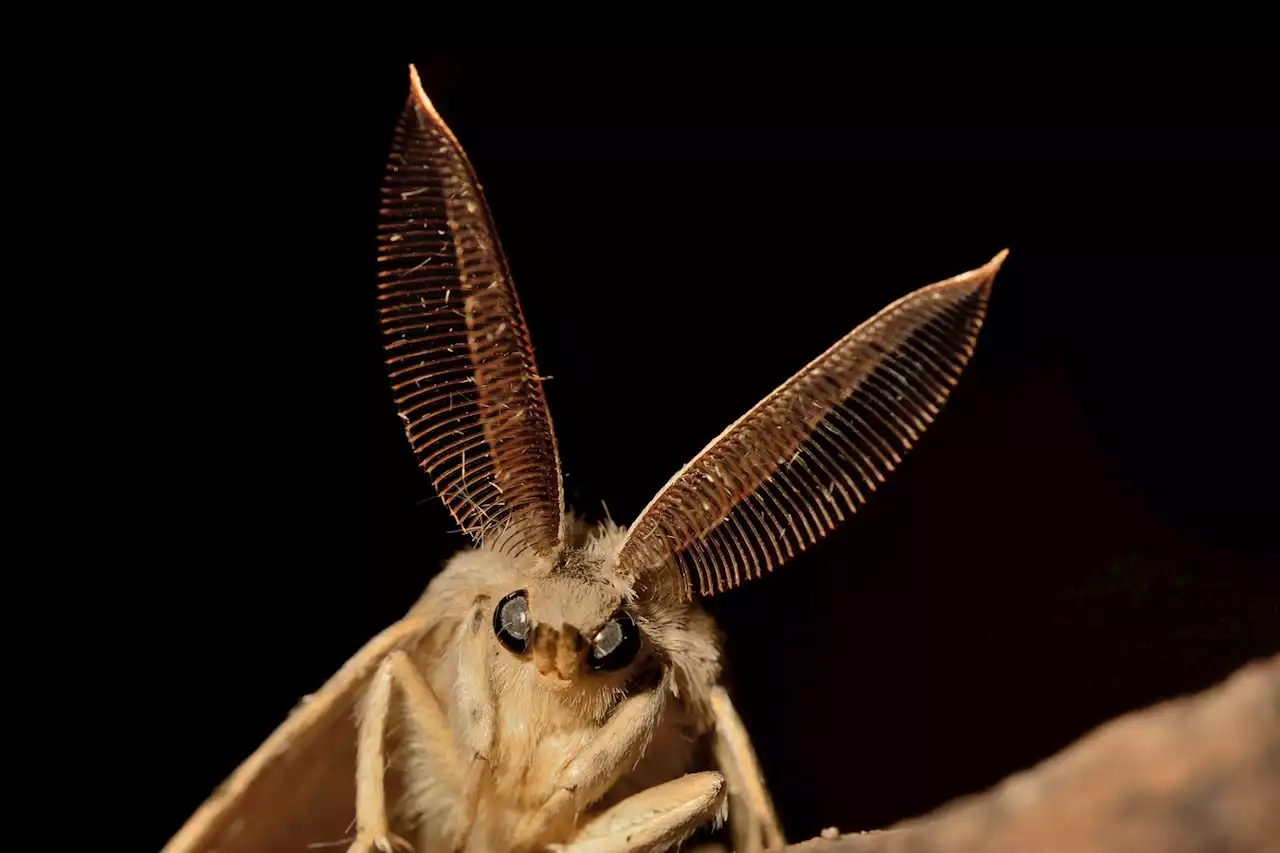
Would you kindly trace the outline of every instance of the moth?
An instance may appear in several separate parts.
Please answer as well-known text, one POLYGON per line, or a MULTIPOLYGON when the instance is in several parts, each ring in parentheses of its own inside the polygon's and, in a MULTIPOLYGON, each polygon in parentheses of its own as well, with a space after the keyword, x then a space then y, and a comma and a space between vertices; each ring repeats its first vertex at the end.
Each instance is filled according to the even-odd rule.
POLYGON ((722 682, 721 636, 697 600, 776 570, 861 507, 935 420, 973 352, 1004 251, 983 266, 907 294, 855 328, 740 417, 672 477, 629 526, 587 522, 565 507, 559 453, 529 334, 491 216, 472 165, 409 67, 409 97, 395 130, 379 212, 376 299, 392 393, 412 451, 472 545, 451 558, 405 617, 372 639, 317 692, 304 700, 169 841, 164 853, 286 853, 345 846, 352 853, 551 850, 611 853, 668 850, 704 828, 727 834, 738 853, 784 845, 784 837, 750 739, 722 682))

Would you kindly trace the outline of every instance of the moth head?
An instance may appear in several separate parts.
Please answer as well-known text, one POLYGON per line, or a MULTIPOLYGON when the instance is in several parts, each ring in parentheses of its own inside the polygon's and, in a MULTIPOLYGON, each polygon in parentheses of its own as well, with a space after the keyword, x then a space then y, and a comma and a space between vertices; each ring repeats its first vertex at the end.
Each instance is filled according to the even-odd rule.
POLYGON ((545 588, 538 590, 518 589, 503 597, 495 607, 492 620, 495 637, 508 653, 527 660, 545 680, 556 686, 564 686, 597 676, 613 674, 629 670, 639 657, 643 646, 641 631, 636 618, 623 601, 614 602, 612 607, 598 607, 586 618, 567 621, 558 615, 566 602, 545 588))
POLYGON ((642 660, 653 656, 661 639, 653 636, 653 615, 649 604, 637 599, 631 587, 615 571, 614 555, 625 531, 610 523, 600 526, 590 525, 568 512, 565 521, 567 545, 547 555, 533 558, 497 596, 492 615, 492 632, 504 653, 529 665, 549 685, 563 687, 573 683, 610 685, 627 677, 642 660))
POLYGON ((610 585, 591 582, 580 577, 548 576, 522 579, 517 587, 499 598, 492 612, 492 632, 503 652, 536 672, 540 680, 551 687, 610 685, 629 674, 645 654, 648 645, 642 632, 643 615, 610 585))

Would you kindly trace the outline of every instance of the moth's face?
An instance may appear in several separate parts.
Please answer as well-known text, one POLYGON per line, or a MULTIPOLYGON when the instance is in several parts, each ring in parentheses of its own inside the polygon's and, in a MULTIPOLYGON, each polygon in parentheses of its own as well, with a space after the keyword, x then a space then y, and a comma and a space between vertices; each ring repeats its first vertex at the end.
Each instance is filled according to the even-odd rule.
POLYGON ((626 670, 637 658, 643 645, 640 629, 615 586, 604 581, 576 576, 552 575, 522 578, 518 587, 505 594, 494 608, 492 623, 495 636, 508 653, 522 660, 552 686, 562 687, 626 670))

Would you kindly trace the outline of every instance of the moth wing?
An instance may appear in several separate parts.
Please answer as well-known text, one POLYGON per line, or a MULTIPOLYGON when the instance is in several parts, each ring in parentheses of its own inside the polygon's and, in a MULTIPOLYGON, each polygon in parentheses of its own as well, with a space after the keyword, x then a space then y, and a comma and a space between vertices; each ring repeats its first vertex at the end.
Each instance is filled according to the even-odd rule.
POLYGON ((273 851, 344 850, 351 839, 354 822, 356 759, 356 705, 381 661, 392 651, 417 644, 427 633, 427 620, 407 617, 388 628, 363 646, 318 692, 305 699, 248 759, 244 761, 171 839, 161 853, 225 853, 273 851))

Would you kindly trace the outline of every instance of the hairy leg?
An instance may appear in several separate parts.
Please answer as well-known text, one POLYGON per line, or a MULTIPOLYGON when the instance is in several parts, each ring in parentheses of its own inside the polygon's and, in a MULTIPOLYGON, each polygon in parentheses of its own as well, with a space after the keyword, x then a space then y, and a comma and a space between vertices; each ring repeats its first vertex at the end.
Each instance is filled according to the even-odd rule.
POLYGON ((390 659, 386 659, 378 668, 360 706, 357 743, 356 810, 357 831, 355 840, 349 848, 349 853, 391 853, 395 849, 410 850, 410 845, 402 839, 390 834, 388 823, 384 777, 386 768, 385 749, 386 723, 391 704, 393 675, 390 659))
POLYGON ((736 853, 753 853, 763 849, 785 846, 785 840, 748 734, 724 688, 716 687, 712 694, 712 706, 716 725, 714 749, 717 763, 727 779, 730 799, 730 826, 736 853))
MULTIPOLYGON (((475 821, 481 794, 490 774, 489 755, 493 745, 495 726, 495 706, 488 674, 486 632, 489 625, 489 597, 481 597, 475 601, 467 617, 459 627, 456 646, 459 655, 454 701, 461 718, 470 721, 462 730, 461 741, 453 754, 460 756, 461 766, 466 769, 460 785, 452 790, 463 791, 462 812, 467 834, 475 821)), ((441 723, 447 730, 449 725, 441 713, 441 723)), ((458 841, 467 840, 464 834, 458 841)))
POLYGON ((379 667, 362 703, 357 746, 357 836, 349 853, 389 853, 396 848, 411 850, 410 844, 389 833, 384 778, 386 767, 386 722, 392 711, 394 699, 398 698, 409 726, 408 734, 415 748, 410 760, 410 787, 422 798, 422 791, 429 791, 433 812, 450 847, 462 848, 474 817, 474 808, 467 809, 468 802, 448 796, 449 792, 465 790, 469 777, 465 772, 446 716, 420 673, 404 651, 395 651, 388 655, 379 667))
POLYGON ((718 772, 703 772, 690 774, 635 794, 590 820, 565 845, 552 845, 551 849, 564 853, 661 853, 679 844, 709 821, 723 821, 727 804, 725 780, 718 772))
POLYGON ((605 724, 578 754, 567 757, 555 777, 555 791, 547 802, 517 828, 513 848, 519 850, 534 847, 552 837, 572 831, 574 819, 581 811, 604 795, 626 771, 632 768, 643 754, 665 708, 667 685, 665 679, 650 689, 627 698, 619 705, 605 724))

